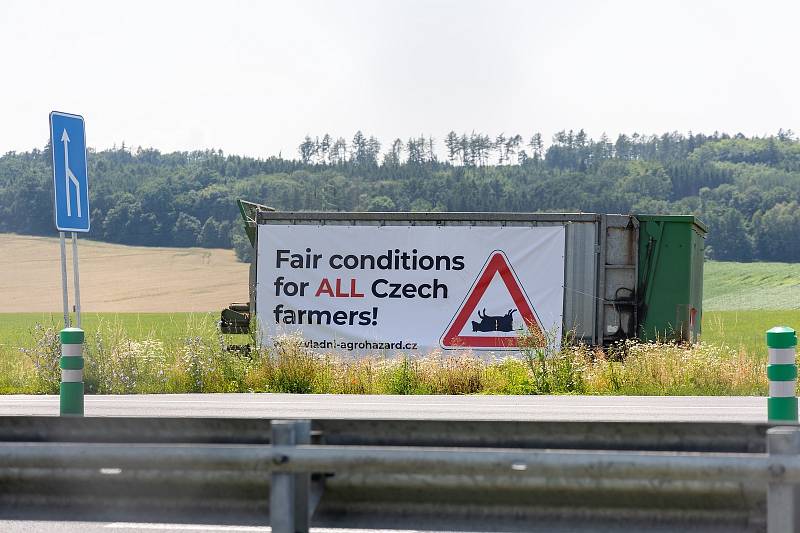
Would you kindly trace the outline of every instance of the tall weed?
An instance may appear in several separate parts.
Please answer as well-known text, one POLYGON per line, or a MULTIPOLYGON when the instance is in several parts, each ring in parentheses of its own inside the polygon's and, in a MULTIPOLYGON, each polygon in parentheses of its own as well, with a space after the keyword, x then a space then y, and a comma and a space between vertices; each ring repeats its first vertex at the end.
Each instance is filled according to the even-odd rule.
MULTIPOLYGON (((87 393, 108 394, 203 392, 271 392, 369 394, 602 394, 633 395, 764 395, 767 390, 764 355, 748 353, 743 347, 733 348, 720 344, 682 345, 628 341, 604 350, 566 342, 558 349, 549 334, 522 338, 520 356, 483 359, 469 352, 387 357, 377 355, 355 358, 333 353, 319 354, 305 348, 301 337, 285 337, 275 346, 261 346, 246 352, 227 351, 212 322, 187 323, 180 339, 161 339, 152 334, 133 340, 118 323, 103 323, 87 338, 84 350, 86 361, 85 380, 87 393)), ((0 352, 1 364, 17 377, 0 382, 0 392, 25 392, 54 393, 58 392, 60 347, 56 327, 36 324, 26 345, 17 351, 23 357, 11 358, 0 352), (19 376, 30 376, 27 382, 19 376)))
POLYGON ((32 342, 30 346, 18 348, 20 352, 25 355, 28 361, 33 367, 33 375, 35 380, 34 391, 39 393, 52 394, 59 392, 61 373, 60 366, 61 348, 59 332, 54 325, 44 325, 37 322, 31 332, 32 342))

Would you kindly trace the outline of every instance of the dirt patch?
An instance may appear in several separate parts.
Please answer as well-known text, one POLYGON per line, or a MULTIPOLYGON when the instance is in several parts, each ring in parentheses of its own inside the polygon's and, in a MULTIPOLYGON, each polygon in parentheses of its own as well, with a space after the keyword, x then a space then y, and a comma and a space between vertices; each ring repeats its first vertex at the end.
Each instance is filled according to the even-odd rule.
MULTIPOLYGON (((79 239, 81 298, 82 308, 88 312, 158 312, 181 311, 217 311, 235 301, 248 301, 248 264, 238 262, 231 250, 195 248, 171 248, 126 246, 79 239)), ((53 238, 0 234, 0 312, 61 311, 61 285, 59 239, 53 238)), ((73 304, 71 245, 67 240, 70 304, 73 304)))

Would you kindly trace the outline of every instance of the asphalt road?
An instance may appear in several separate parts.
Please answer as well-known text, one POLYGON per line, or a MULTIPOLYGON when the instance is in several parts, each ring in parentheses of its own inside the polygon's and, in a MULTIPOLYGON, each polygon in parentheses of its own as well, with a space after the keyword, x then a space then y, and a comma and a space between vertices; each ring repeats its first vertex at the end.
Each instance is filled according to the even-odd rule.
MULTIPOLYGON (((177 394, 173 395, 123 395, 89 396, 85 398, 85 416, 184 417, 213 417, 398 419, 568 421, 687 421, 766 422, 766 397, 674 397, 564 396, 388 396, 257 394, 177 394)), ((0 397, 0 415, 23 415, 56 416, 59 410, 59 396, 9 395, 0 397)))

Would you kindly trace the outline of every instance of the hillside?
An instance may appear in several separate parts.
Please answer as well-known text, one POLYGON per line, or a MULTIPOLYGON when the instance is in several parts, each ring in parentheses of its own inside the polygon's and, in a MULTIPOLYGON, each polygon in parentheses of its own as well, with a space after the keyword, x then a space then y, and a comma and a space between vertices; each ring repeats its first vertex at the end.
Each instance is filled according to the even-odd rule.
MULTIPOLYGON (((103 312, 218 311, 233 301, 248 301, 248 265, 236 261, 233 251, 218 249, 141 247, 79 240, 80 273, 82 306, 86 311, 103 312)), ((59 240, 53 238, 0 234, 0 313, 27 311, 61 311, 61 286, 59 240)), ((70 296, 72 300, 72 279, 71 258, 68 254, 68 275, 70 279, 70 296)))
POLYGON ((800 309, 800 263, 742 263, 709 261, 705 263, 704 288, 704 311, 738 310, 800 309))
MULTIPOLYGON (((234 248, 242 259, 249 249, 235 200, 242 198, 286 210, 366 211, 596 212, 615 213, 696 214, 710 227, 707 243, 709 257, 726 261, 800 261, 800 142, 787 130, 766 138, 723 134, 621 135, 614 141, 605 137, 593 140, 583 130, 557 133, 547 148, 541 136, 470 134, 450 133, 436 145, 432 137, 392 141, 390 145, 358 131, 351 141, 329 135, 305 139, 298 148, 299 160, 282 157, 255 158, 224 154, 218 150, 164 153, 154 149, 119 148, 88 152, 92 239, 137 246, 198 246, 206 248, 234 248)), ((52 236, 52 218, 41 214, 52 211, 51 149, 0 155, 0 232, 52 236)))

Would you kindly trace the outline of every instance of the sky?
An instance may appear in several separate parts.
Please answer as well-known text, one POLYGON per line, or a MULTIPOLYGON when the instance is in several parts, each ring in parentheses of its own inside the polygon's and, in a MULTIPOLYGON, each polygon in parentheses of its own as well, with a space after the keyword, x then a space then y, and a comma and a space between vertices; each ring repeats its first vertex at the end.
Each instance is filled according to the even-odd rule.
POLYGON ((0 2, 0 112, 0 153, 44 147, 49 135, 46 117, 52 109, 85 116, 88 145, 100 150, 117 145, 152 147, 165 151, 217 148, 229 153, 262 157, 281 154, 293 158, 304 135, 351 138, 358 129, 389 145, 392 139, 431 135, 440 142, 449 131, 530 136, 537 131, 549 140, 556 131, 583 128, 591 136, 678 131, 772 134, 780 128, 800 131, 800 69, 796 26, 800 16, 800 1, 542 1, 478 0, 164 1, 5 1, 0 2))

